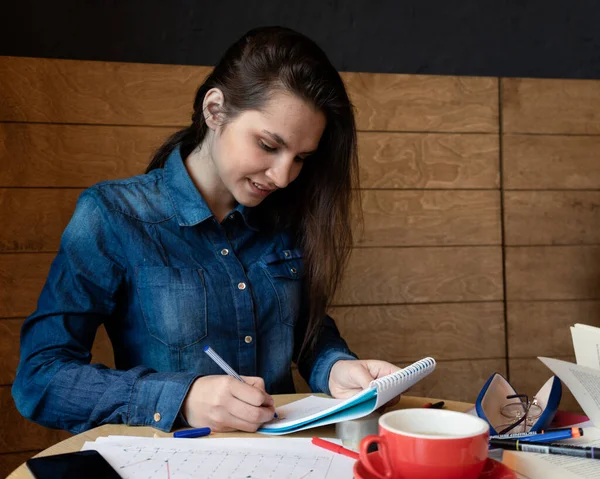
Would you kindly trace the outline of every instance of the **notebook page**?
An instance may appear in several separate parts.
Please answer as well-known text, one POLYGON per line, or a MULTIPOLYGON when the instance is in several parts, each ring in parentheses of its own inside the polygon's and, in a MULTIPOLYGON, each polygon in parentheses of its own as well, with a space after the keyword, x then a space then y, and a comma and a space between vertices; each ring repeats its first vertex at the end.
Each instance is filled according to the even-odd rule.
POLYGON ((371 383, 371 387, 377 388, 377 399, 375 409, 379 408, 408 389, 430 373, 435 369, 436 363, 433 358, 427 357, 408 366, 392 374, 376 380, 371 383))
POLYGON ((218 479, 257 477, 283 477, 291 479, 334 479, 344 477, 351 477, 354 460, 312 445, 309 439, 290 438, 285 440, 252 438, 204 438, 197 440, 162 438, 158 439, 123 437, 116 436, 85 443, 82 450, 96 449, 124 479, 181 479, 193 477, 199 479, 205 478, 218 479))

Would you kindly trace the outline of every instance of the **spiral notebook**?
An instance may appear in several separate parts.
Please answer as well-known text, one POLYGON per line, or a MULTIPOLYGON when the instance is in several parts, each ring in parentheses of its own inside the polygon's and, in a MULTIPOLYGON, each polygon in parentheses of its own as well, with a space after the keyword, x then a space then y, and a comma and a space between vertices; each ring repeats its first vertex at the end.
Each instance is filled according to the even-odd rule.
POLYGON ((434 370, 436 364, 433 358, 427 357, 407 367, 389 375, 372 381, 369 387, 349 399, 335 399, 312 396, 287 404, 276 409, 279 418, 263 425, 257 432, 273 435, 281 435, 320 426, 359 418, 367 415, 377 409, 415 384, 434 370))

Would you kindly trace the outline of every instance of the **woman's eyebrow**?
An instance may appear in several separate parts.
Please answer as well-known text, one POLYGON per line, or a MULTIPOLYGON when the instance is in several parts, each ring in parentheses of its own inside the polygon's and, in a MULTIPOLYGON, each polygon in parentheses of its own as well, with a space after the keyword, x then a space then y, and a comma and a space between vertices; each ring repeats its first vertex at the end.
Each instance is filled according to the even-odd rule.
MULTIPOLYGON (((275 142, 282 146, 287 148, 288 146, 284 139, 278 134, 264 129, 261 131, 266 134, 272 138, 275 142)), ((312 151, 300 153, 303 155, 309 155, 315 152, 317 150, 312 151)))

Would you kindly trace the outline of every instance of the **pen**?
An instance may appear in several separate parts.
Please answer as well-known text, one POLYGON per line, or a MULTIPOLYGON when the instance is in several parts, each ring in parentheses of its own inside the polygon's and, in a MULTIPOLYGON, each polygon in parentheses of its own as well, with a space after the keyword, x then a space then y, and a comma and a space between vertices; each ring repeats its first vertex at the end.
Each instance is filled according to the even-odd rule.
POLYGON ((530 432, 514 433, 499 435, 494 435, 490 436, 490 439, 513 439, 522 438, 530 436, 536 436, 541 434, 545 434, 550 432, 567 431, 572 431, 573 437, 579 437, 584 435, 583 428, 573 427, 568 428, 550 428, 535 432, 530 432))
POLYGON ((359 458, 359 454, 338 444, 316 437, 313 437, 311 442, 315 445, 331 451, 337 453, 344 455, 353 459, 358 460, 359 458))
POLYGON ((173 435, 174 438, 193 438, 206 436, 211 433, 211 429, 208 427, 204 427, 202 428, 198 428, 179 431, 174 432, 173 435))
POLYGON ((577 438, 583 436, 583 428, 570 428, 566 429, 551 431, 543 431, 539 433, 525 433, 525 435, 514 437, 506 437, 512 435, 494 436, 490 438, 497 439, 506 439, 513 440, 518 439, 522 442, 534 443, 541 442, 550 442, 573 438, 577 438))
POLYGON ((445 404, 444 401, 437 401, 439 402, 431 403, 427 403, 421 407, 425 408, 430 408, 439 409, 443 408, 445 404))
MULTIPOLYGON (((243 383, 245 383, 245 381, 209 346, 205 346, 204 351, 221 369, 229 375, 237 379, 243 383)), ((274 418, 278 418, 277 413, 274 413, 274 418)))
POLYGON ((509 450, 547 454, 562 455, 587 458, 600 459, 600 452, 594 447, 586 447, 573 445, 569 445, 557 443, 539 443, 533 444, 527 443, 523 443, 519 440, 513 440, 491 439, 489 444, 494 447, 509 450))

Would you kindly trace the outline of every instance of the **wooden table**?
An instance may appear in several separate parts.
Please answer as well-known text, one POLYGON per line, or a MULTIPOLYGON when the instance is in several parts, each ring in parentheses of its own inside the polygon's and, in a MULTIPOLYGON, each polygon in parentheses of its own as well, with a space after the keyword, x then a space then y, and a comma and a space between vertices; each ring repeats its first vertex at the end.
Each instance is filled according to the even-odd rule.
MULTIPOLYGON (((113 435, 137 436, 152 437, 156 434, 161 437, 172 437, 172 433, 166 433, 150 427, 133 427, 122 425, 104 425, 71 437, 46 449, 35 456, 36 457, 79 451, 86 441, 93 441, 99 437, 113 435)), ((336 437, 334 424, 290 434, 282 437, 336 437)), ((400 403, 391 409, 401 409, 419 407, 428 402, 435 402, 439 399, 402 396, 400 403)), ((273 395, 277 407, 308 396, 311 394, 290 394, 288 395, 273 395)), ((7 479, 32 479, 32 476, 24 463, 9 475, 7 479)), ((471 404, 445 400, 446 409, 465 412, 474 406, 471 404)), ((236 432, 234 433, 214 433, 210 436, 219 437, 269 437, 264 435, 253 433, 236 432)))

